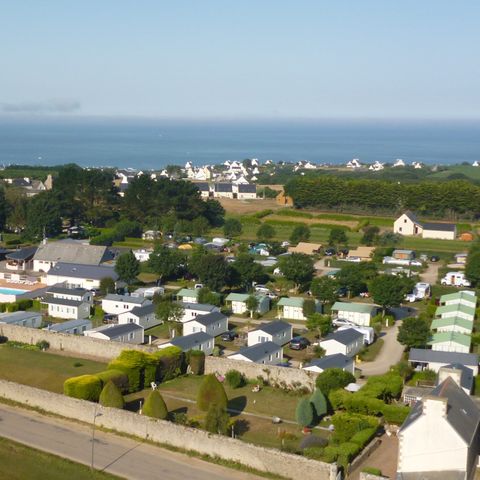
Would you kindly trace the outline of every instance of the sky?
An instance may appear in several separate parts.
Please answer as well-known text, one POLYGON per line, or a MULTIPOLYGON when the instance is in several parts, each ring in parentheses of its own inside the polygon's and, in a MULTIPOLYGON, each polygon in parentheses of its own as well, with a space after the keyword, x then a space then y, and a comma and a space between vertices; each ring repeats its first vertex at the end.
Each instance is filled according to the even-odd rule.
POLYGON ((0 115, 82 115, 199 118, 439 118, 445 119, 478 118, 480 110, 480 58, 478 54, 480 43, 480 2, 476 0, 310 0, 83 0, 74 2, 62 0, 0 0, 1 15, 0 42, 0 115))

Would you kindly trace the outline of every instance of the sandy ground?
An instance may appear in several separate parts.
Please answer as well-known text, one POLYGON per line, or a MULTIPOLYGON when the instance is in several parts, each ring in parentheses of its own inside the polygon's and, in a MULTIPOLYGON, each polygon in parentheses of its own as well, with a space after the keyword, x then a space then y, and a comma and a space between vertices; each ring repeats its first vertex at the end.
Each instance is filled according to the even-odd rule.
POLYGON ((276 210, 282 208, 282 206, 276 203, 275 199, 267 199, 243 200, 224 198, 220 198, 218 199, 226 211, 227 213, 244 214, 251 214, 257 212, 261 210, 268 209, 276 210))

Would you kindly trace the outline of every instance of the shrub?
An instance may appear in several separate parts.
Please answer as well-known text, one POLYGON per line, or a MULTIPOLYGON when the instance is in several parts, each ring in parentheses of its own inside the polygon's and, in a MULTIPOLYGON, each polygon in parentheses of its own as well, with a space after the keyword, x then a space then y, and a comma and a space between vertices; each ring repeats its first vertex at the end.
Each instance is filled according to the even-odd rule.
POLYGON ((189 353, 189 364, 191 371, 194 375, 204 375, 205 359, 205 355, 203 351, 198 350, 194 350, 189 353))
POLYGON ((64 383, 64 394, 71 397, 96 402, 98 401, 102 388, 101 380, 95 375, 83 375, 81 376, 74 377, 67 379, 64 383))
POLYGON ((208 411, 211 405, 213 404, 226 409, 228 401, 224 387, 218 380, 214 374, 208 374, 203 380, 198 391, 197 398, 197 405, 200 410, 204 411, 208 411))
POLYGON ((386 422, 398 425, 400 425, 404 422, 410 411, 410 407, 399 405, 384 405, 382 412, 386 422))
POLYGON ((326 370, 320 374, 317 378, 316 383, 316 387, 328 396, 329 392, 336 389, 343 388, 349 384, 355 382, 355 377, 350 373, 338 368, 332 368, 326 370))
POLYGON ((245 385, 245 378, 243 374, 236 370, 229 370, 226 374, 225 379, 229 386, 234 389, 239 388, 245 385))
POLYGON ((329 396, 328 394, 328 399, 333 410, 345 409, 345 405, 349 398, 353 395, 342 388, 330 391, 329 396))
POLYGON ((111 246, 115 240, 115 235, 112 233, 104 233, 90 239, 90 245, 94 245, 111 246))
POLYGON ((212 433, 224 435, 228 433, 229 428, 230 418, 226 410, 226 408, 214 403, 209 406, 207 414, 205 420, 205 430, 212 433))
POLYGON ((299 399, 296 409, 296 421, 300 426, 305 427, 312 425, 314 420, 314 409, 310 400, 306 398, 299 399))
POLYGON ((316 460, 323 460, 324 456, 324 448, 320 447, 308 447, 303 450, 303 454, 305 457, 310 458, 316 460))
POLYGON ((7 306, 8 305, 4 303, 0 303, 0 313, 4 313, 6 310, 7 306))
POLYGON ((185 361, 185 356, 180 348, 173 346, 159 350, 152 355, 157 359, 158 364, 157 371, 157 379, 161 382, 172 379, 185 372, 186 368, 185 361))
POLYGON ((19 307, 17 303, 12 303, 7 305, 7 311, 12 313, 13 312, 17 312, 19 309, 19 307))
POLYGON ((119 388, 110 380, 106 384, 103 388, 100 395, 99 399, 99 403, 103 406, 108 407, 122 409, 124 408, 124 399, 122 394, 119 388))
POLYGON ((158 390, 152 390, 148 395, 145 400, 142 411, 144 415, 154 418, 161 419, 166 419, 168 415, 167 407, 163 398, 158 390))
POLYGON ((361 449, 357 444, 350 442, 344 442, 337 447, 338 455, 337 460, 337 464, 345 469, 353 458, 359 453, 361 449))
POLYGON ((33 306, 33 300, 31 299, 21 299, 16 302, 18 306, 19 310, 25 311, 33 306))
POLYGON ((95 374, 100 380, 102 384, 102 389, 110 380, 124 393, 128 392, 128 375, 120 370, 111 369, 95 374))
POLYGON ((376 428, 378 425, 378 419, 374 417, 352 413, 343 412, 337 413, 332 417, 332 422, 335 428, 333 438, 334 441, 340 443, 348 441, 358 432, 367 428, 376 428))
POLYGON ((315 415, 319 421, 327 412, 327 403, 326 399, 321 390, 317 389, 311 396, 309 400, 313 407, 315 415))
POLYGON ((145 360, 146 354, 142 352, 134 350, 123 350, 119 356, 108 364, 108 370, 118 370, 126 374, 128 377, 129 392, 134 392, 138 391, 144 387, 144 380, 145 360))
POLYGON ((50 346, 49 342, 44 340, 43 340, 36 342, 36 347, 41 350, 44 351, 48 350, 48 349, 50 346))
POLYGON ((358 432, 351 437, 350 442, 358 444, 361 450, 362 448, 366 446, 375 435, 377 431, 377 427, 374 427, 370 428, 364 429, 358 432))
POLYGON ((382 472, 380 469, 373 467, 365 467, 361 470, 364 474, 365 473, 378 476, 382 476, 382 472))

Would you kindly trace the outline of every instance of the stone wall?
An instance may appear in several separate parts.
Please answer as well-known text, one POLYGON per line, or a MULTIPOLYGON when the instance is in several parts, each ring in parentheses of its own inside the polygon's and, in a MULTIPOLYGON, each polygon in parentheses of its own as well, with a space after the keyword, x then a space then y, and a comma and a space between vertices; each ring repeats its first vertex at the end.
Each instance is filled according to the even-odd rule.
POLYGON ((174 424, 170 422, 154 419, 123 410, 103 407, 93 403, 6 381, 0 380, 0 396, 4 398, 49 412, 88 423, 92 423, 95 413, 102 413, 96 419, 96 424, 105 428, 164 444, 241 463, 252 468, 295 480, 336 480, 337 465, 324 463, 272 449, 263 448, 237 440, 174 424))
POLYGON ((388 477, 380 476, 363 472, 361 472, 359 478, 359 480, 387 480, 390 478, 388 477))
POLYGON ((207 357, 205 363, 205 373, 218 373, 223 375, 228 371, 234 369, 242 373, 249 379, 254 379, 260 376, 271 385, 276 386, 283 387, 287 386, 291 388, 306 387, 312 392, 315 387, 315 381, 318 375, 317 373, 311 372, 297 368, 291 368, 257 364, 255 363, 218 357, 207 357))

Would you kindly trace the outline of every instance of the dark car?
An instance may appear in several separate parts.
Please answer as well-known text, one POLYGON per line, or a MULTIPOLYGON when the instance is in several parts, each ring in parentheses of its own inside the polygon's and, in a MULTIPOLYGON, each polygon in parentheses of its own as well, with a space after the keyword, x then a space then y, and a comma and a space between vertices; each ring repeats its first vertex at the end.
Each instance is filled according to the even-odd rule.
POLYGON ((340 287, 336 292, 336 294, 340 297, 346 297, 348 294, 348 289, 345 287, 340 287))
POLYGON ((325 251, 325 255, 328 256, 333 256, 337 253, 336 252, 335 248, 327 248, 325 251))
POLYGON ((430 257, 431 262, 438 262, 440 259, 440 257, 435 255, 434 255, 430 257))
POLYGON ((232 330, 226 332, 221 335, 221 340, 224 341, 233 341, 237 336, 236 332, 232 330))
POLYGON ((294 337, 290 342, 290 348, 293 350, 301 350, 305 348, 310 345, 310 344, 309 340, 304 337, 298 336, 299 337, 294 337))

